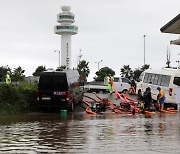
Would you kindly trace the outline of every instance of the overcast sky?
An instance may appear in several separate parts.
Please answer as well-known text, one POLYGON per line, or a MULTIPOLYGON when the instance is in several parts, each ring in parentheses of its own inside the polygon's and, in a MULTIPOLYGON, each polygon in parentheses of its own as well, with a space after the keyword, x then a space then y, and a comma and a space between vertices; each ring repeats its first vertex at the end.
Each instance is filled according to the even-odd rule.
POLYGON ((72 66, 77 66, 77 57, 79 54, 81 49, 82 58, 88 62, 91 71, 89 80, 92 80, 98 68, 98 64, 96 62, 103 60, 100 64, 100 68, 107 66, 114 70, 118 76, 123 65, 129 65, 133 69, 140 67, 144 64, 144 40, 143 35, 146 35, 145 44, 146 56, 145 60, 146 64, 150 64, 152 69, 159 69, 165 66, 166 60, 166 52, 168 45, 171 51, 171 66, 177 66, 176 60, 178 60, 178 53, 180 53, 180 46, 170 45, 170 41, 179 38, 179 35, 161 33, 160 28, 180 13, 180 0, 97 0, 0 0, 0 65, 3 66, 7 65, 12 69, 16 68, 20 65, 25 71, 25 76, 32 75, 32 74, 38 66, 42 65, 48 68, 56 68, 58 65, 58 54, 53 51, 61 49, 61 36, 54 34, 54 26, 57 25, 57 15, 61 10, 61 6, 71 6, 71 11, 75 16, 75 21, 74 25, 78 26, 79 30, 77 35, 72 36, 72 66))

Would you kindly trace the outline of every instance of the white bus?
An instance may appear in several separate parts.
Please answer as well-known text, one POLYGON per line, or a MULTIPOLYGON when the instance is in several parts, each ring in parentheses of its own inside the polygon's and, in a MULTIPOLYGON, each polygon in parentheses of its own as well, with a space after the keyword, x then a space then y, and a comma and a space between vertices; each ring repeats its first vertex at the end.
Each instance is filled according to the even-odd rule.
POLYGON ((180 95, 180 70, 178 69, 164 68, 160 70, 155 70, 149 69, 143 72, 142 73, 140 76, 140 82, 137 83, 137 91, 138 97, 142 97, 143 94, 147 87, 149 87, 151 88, 152 98, 155 100, 157 100, 157 96, 159 92, 158 92, 157 88, 158 86, 165 91, 165 95, 166 99, 165 98, 165 103, 171 103, 175 104, 179 105, 177 107, 179 108, 180 99, 179 101, 180 95))

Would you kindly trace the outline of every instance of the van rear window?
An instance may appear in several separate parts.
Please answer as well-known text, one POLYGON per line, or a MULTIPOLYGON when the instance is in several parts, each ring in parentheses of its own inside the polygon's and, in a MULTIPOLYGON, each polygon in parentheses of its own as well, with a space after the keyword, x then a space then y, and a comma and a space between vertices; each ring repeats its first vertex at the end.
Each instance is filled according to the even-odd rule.
POLYGON ((178 86, 180 86, 180 77, 174 77, 173 85, 174 84, 178 86))
POLYGON ((38 89, 40 90, 55 91, 65 91, 69 88, 68 87, 66 76, 65 74, 55 74, 51 75, 53 74, 50 75, 46 74, 48 75, 43 75, 40 77, 38 89))

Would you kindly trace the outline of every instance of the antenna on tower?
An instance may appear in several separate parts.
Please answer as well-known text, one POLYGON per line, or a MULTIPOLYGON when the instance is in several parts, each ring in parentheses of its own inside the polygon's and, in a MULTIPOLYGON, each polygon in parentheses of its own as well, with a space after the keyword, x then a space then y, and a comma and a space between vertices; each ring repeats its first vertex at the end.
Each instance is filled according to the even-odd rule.
POLYGON ((81 51, 82 51, 80 48, 79 60, 80 61, 82 57, 81 51))
POLYGON ((170 68, 170 62, 171 64, 170 57, 170 49, 167 45, 167 63, 166 61, 167 67, 165 68, 170 68))
POLYGON ((77 57, 78 61, 77 59, 78 62, 77 63, 77 66, 80 62, 83 55, 81 53, 82 50, 80 48, 79 55, 77 57))

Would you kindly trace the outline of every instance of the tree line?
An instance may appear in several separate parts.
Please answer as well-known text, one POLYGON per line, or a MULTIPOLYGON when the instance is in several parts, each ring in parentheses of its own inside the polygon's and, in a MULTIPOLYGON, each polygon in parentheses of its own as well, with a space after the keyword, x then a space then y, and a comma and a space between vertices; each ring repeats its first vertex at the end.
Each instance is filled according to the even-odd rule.
MULTIPOLYGON (((129 79, 133 79, 137 81, 139 80, 139 77, 141 73, 150 67, 151 66, 146 64, 141 67, 135 68, 135 70, 131 70, 133 69, 129 66, 131 65, 123 65, 123 68, 120 68, 120 74, 119 72, 120 77, 125 77, 129 79)), ((94 74, 96 74, 96 76, 94 78, 95 81, 104 81, 104 77, 107 76, 113 76, 115 75, 115 71, 108 67, 104 67, 102 68, 94 74)))
MULTIPOLYGON (((20 66, 16 68, 13 69, 13 70, 6 66, 1 66, 0 69, 0 82, 3 82, 3 83, 0 84, 0 115, 5 115, 16 114, 20 113, 37 111, 38 109, 37 103, 36 100, 36 95, 38 84, 37 82, 27 83, 29 82, 22 82, 25 81, 25 74, 24 76, 25 71, 20 66), (12 82, 21 82, 21 84, 8 84, 4 83, 7 73, 10 74, 12 82)), ((143 71, 148 68, 149 68, 149 65, 145 65, 140 68, 133 70, 131 69, 129 65, 124 65, 120 70, 120 75, 129 78, 129 79, 133 77, 133 78, 137 79, 142 71, 143 71)), ((87 78, 90 73, 89 64, 90 63, 83 60, 78 62, 80 63, 78 64, 76 69, 77 69, 80 75, 80 80, 85 81, 87 81, 87 78)), ((98 71, 96 72, 96 76, 94 78, 95 81, 103 81, 105 76, 109 75, 113 76, 115 75, 115 71, 108 67, 103 67, 98 71)), ((39 76, 42 72, 47 70, 45 66, 41 65, 36 68, 32 75, 35 76, 39 76)), ((57 69, 61 69, 66 68, 63 66, 62 67, 57 69)))
MULTIPOLYGON (((6 66, 1 66, 0 69, 0 82, 4 82, 6 74, 9 73, 11 77, 11 80, 15 82, 18 81, 24 81, 25 79, 25 74, 24 76, 25 71, 20 66, 12 70, 10 67, 6 66)), ((122 66, 124 67, 120 68, 120 73, 118 74, 122 77, 125 77, 129 79, 135 79, 136 81, 138 80, 141 73, 150 67, 151 66, 146 64, 141 67, 135 68, 135 70, 131 70, 133 69, 129 66, 131 65, 124 65, 122 66)), ((87 81, 87 79, 90 73, 89 64, 90 63, 85 61, 87 60, 81 60, 77 66, 76 70, 77 69, 80 75, 80 80, 87 81)), ((110 76, 114 76, 115 75, 115 71, 107 66, 106 66, 95 72, 96 76, 94 78, 95 81, 103 81, 105 76, 112 75, 110 76)), ((42 66, 38 66, 36 69, 32 74, 34 76, 40 76, 41 72, 45 71, 47 70, 46 66, 40 65, 42 66)), ((66 67, 62 66, 60 66, 62 67, 57 69, 62 69, 66 67)))

